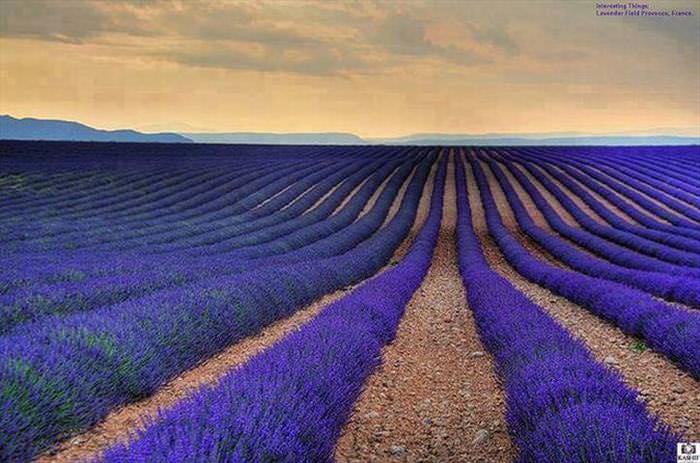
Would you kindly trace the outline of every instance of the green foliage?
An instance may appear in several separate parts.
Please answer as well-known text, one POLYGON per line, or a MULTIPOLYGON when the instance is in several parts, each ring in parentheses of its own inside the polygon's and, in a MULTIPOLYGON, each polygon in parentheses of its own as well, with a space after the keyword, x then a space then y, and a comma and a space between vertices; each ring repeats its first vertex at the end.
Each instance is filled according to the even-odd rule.
POLYGON ((642 341, 636 341, 632 344, 631 349, 632 351, 638 353, 642 353, 648 350, 648 346, 642 341))

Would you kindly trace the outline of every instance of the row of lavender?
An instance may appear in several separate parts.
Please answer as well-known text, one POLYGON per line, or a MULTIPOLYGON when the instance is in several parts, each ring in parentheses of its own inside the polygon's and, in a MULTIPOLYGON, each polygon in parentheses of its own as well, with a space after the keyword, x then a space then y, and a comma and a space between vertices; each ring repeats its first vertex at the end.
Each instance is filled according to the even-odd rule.
MULTIPOLYGON (((264 162, 245 167, 266 180, 266 185, 245 183, 231 188, 225 229, 242 242, 230 252, 212 256, 191 251, 190 245, 172 254, 129 254, 117 249, 56 250, 43 254, 40 248, 3 246, 3 251, 18 264, 6 272, 4 303, 13 310, 3 320, 5 333, 0 339, 0 433, 0 457, 4 461, 25 461, 62 438, 93 425, 115 407, 153 393, 164 382, 224 348, 327 293, 367 279, 387 262, 414 222, 418 203, 437 154, 435 149, 376 148, 358 158, 336 159, 333 168, 322 160, 298 154, 287 166, 267 168, 273 172, 263 174, 264 162), (61 265, 80 271, 80 277, 70 281, 54 278, 65 271, 61 265), (235 234, 234 222, 243 226, 258 221, 258 225, 235 234), (20 265, 24 262, 44 263, 40 269, 20 265), (273 179, 280 171, 287 185, 273 179), (393 203, 399 206, 394 213, 390 210, 393 203)), ((61 199, 26 188, 24 192, 3 191, 11 201, 3 202, 1 210, 15 210, 14 204, 34 205, 60 214, 68 205, 57 206, 61 199)), ((103 197, 108 193, 100 187, 93 199, 99 212, 92 215, 115 219, 104 212, 103 197)), ((132 204, 122 212, 148 209, 146 201, 132 204)), ((198 214, 197 227, 211 222, 207 216, 198 214)), ((344 152, 337 147, 325 155, 340 157, 344 152)), ((75 190, 83 188, 81 182, 73 183, 72 173, 66 173, 75 190)), ((173 212, 173 217, 191 210, 191 204, 173 212)), ((39 184, 45 180, 31 172, 39 184)), ((55 236, 55 230, 45 230, 49 236, 55 236)))
MULTIPOLYGON (((217 386, 206 388, 164 413, 130 442, 111 449, 99 460, 111 462, 155 461, 333 461, 333 449, 364 380, 377 365, 379 349, 393 338, 402 310, 427 270, 438 231, 445 168, 442 164, 433 195, 431 213, 408 256, 399 265, 366 284, 342 300, 325 308, 315 320, 223 379, 217 386)), ((672 460, 679 437, 650 415, 634 390, 627 387, 617 375, 595 360, 588 350, 502 277, 489 268, 471 222, 471 214, 462 159, 456 158, 455 180, 457 189, 459 266, 483 343, 493 355, 507 391, 508 425, 519 452, 519 462, 620 461, 657 462, 672 460)), ((502 244, 513 239, 502 225, 487 185, 479 183, 491 233, 502 244)), ((482 175, 477 164, 471 164, 478 179, 482 175)))
POLYGON ((692 267, 667 268, 660 262, 643 270, 635 268, 634 261, 642 265, 648 258, 633 248, 616 249, 616 246, 591 233, 566 225, 549 204, 542 199, 533 184, 509 162, 505 164, 531 197, 552 228, 571 241, 549 233, 535 224, 509 180, 492 156, 484 157, 487 166, 493 172, 522 231, 550 255, 565 264, 568 268, 550 264, 536 258, 516 239, 510 234, 502 221, 482 164, 475 155, 468 157, 482 195, 487 223, 496 242, 509 263, 525 277, 575 302, 619 326, 623 331, 643 339, 651 347, 667 356, 696 377, 700 377, 700 347, 695 341, 696 333, 700 332, 700 313, 689 307, 677 307, 652 296, 659 296, 687 303, 690 307, 697 307, 700 282, 694 275, 681 274, 684 269, 692 273, 692 267), (593 255, 578 250, 578 246, 585 248, 589 242, 599 242, 598 252, 593 255), (617 261, 626 259, 627 266, 617 261))
MULTIPOLYGON (((101 461, 331 461, 333 447, 364 379, 376 364, 376 351, 393 336, 401 310, 421 279, 410 277, 425 272, 423 263, 416 269, 413 252, 401 264, 338 303, 326 308, 319 318, 223 380, 217 387, 205 389, 172 409, 140 433, 133 442, 109 450, 101 461), (389 298, 398 282, 394 277, 407 278, 410 291, 396 291, 397 298, 389 298), (377 331, 383 335, 377 343, 377 331)), ((648 412, 635 391, 624 385, 619 376, 594 360, 589 351, 502 277, 488 267, 472 224, 462 161, 457 157, 456 180, 457 188, 459 265, 484 345, 493 353, 508 394, 508 423, 522 462, 615 461, 661 462, 674 460, 676 442, 681 439, 648 412)), ((470 158, 486 210, 488 228, 508 257, 518 245, 503 225, 480 165, 470 158)), ((490 163, 520 222, 546 245, 548 239, 557 244, 550 249, 575 252, 562 241, 535 227, 498 165, 490 163)), ((434 208, 422 233, 432 233, 434 208)), ((528 263, 553 271, 533 258, 528 263)), ((572 278, 572 284, 593 282, 572 278)), ((692 279, 678 282, 692 284, 692 279)))
POLYGON ((102 460, 113 462, 167 462, 218 461, 241 462, 284 461, 332 461, 335 444, 366 379, 379 364, 381 348, 392 340, 405 307, 427 273, 440 230, 447 159, 443 157, 434 184, 429 215, 407 254, 400 263, 355 290, 351 294, 324 308, 314 320, 238 369, 225 376, 216 386, 203 389, 165 413, 128 445, 121 445, 108 451, 102 460))
MULTIPOLYGON (((331 215, 348 192, 368 175, 374 164, 361 168, 355 165, 356 172, 317 207, 304 214, 297 208, 294 219, 284 213, 293 207, 268 215, 267 228, 255 220, 248 223, 261 227, 232 238, 242 248, 203 259, 193 259, 183 252, 160 259, 154 256, 144 263, 123 256, 120 260, 125 262, 123 270, 114 264, 114 259, 101 255, 93 256, 90 261, 97 261, 101 267, 112 261, 112 272, 106 275, 99 270, 95 278, 90 278, 91 267, 86 264, 79 265, 83 276, 79 282, 63 281, 38 285, 37 278, 32 279, 33 286, 9 292, 0 298, 5 303, 0 306, 0 332, 8 330, 26 319, 36 320, 53 313, 93 310, 105 304, 112 304, 137 296, 215 276, 229 275, 276 264, 287 264, 314 257, 328 256, 348 249, 371 234, 381 225, 396 194, 412 168, 412 164, 405 164, 390 180, 369 212, 358 223, 353 223, 370 197, 396 164, 388 163, 373 174, 339 211, 331 215), (269 224, 277 221, 276 214, 287 218, 286 222, 269 224)), ((234 234, 235 228, 227 227, 226 232, 234 234)), ((338 182, 337 175, 325 179, 338 182)), ((348 174, 348 170, 341 170, 340 175, 348 174)))
MULTIPOLYGON (((376 365, 378 349, 392 338, 402 311, 428 266, 438 228, 445 168, 443 163, 438 174, 430 217, 408 259, 337 304, 325 309, 318 319, 227 378, 216 388, 204 391, 175 408, 128 447, 115 448, 105 457, 111 461, 208 461, 213 460, 242 461, 293 460, 313 454, 315 460, 330 460, 334 443, 365 378, 376 365), (308 371, 318 372, 310 382, 308 371)), ((192 349, 202 358, 210 355, 211 346, 201 346, 202 337, 211 331, 216 345, 226 345, 264 325, 247 308, 262 307, 263 317, 278 318, 325 292, 369 276, 386 261, 408 229, 432 158, 427 159, 416 169, 397 215, 384 227, 379 229, 388 209, 342 227, 328 235, 331 239, 269 256, 269 268, 259 267, 239 278, 210 278, 186 287, 186 297, 165 291, 115 307, 134 319, 114 317, 111 326, 91 318, 71 317, 56 330, 41 323, 19 327, 8 339, 20 343, 32 337, 39 326, 40 340, 67 352, 76 345, 93 349, 85 373, 105 376, 105 366, 118 367, 113 377, 125 383, 113 387, 103 378, 87 385, 87 393, 77 399, 107 403, 106 408, 151 392, 166 377, 193 364, 192 349), (152 338, 138 346, 148 349, 142 356, 127 347, 144 335, 152 338), (192 328, 197 339, 178 340, 177 329, 192 328), (153 316, 132 307, 144 303, 163 313, 153 316), (335 267, 354 265, 361 277, 335 267), (273 289, 259 280, 281 280, 273 289), (328 256, 322 254, 335 243, 343 243, 328 256), (56 342, 68 330, 69 342, 56 342), (115 327, 126 320, 133 322, 120 330, 115 327), (168 306, 177 308, 174 314, 164 314, 168 306), (202 312, 192 313, 193 306, 206 307, 202 312), (297 287, 306 284, 324 286, 320 288, 297 287), (241 322, 250 328, 237 331, 241 322), (152 378, 144 374, 155 367, 152 378), (166 328, 154 327, 164 320, 166 328), (155 364, 166 358, 168 365, 155 364), (167 345, 175 338, 178 345, 167 345)), ((618 378, 593 360, 587 350, 486 266, 471 226, 462 165, 459 160, 457 171, 459 221, 460 265, 484 342, 495 357, 509 393, 509 425, 523 461, 663 461, 671 457, 676 437, 654 420, 618 378)), ((485 207, 489 229, 504 253, 522 274, 571 298, 617 321, 644 326, 649 336, 664 322, 668 340, 651 344, 692 370, 698 365, 694 346, 679 351, 678 332, 682 344, 697 326, 687 311, 670 312, 672 316, 664 318, 661 309, 676 309, 662 304, 651 311, 640 291, 629 293, 624 286, 606 287, 604 281, 562 271, 527 256, 503 225, 478 161, 470 157, 485 207), (628 299, 616 300, 584 287, 593 283, 622 292, 628 299), (629 304, 630 295, 642 300, 640 309, 629 304), (604 311, 621 311, 629 320, 612 316, 604 311)), ((491 159, 487 158, 520 222, 544 243, 548 240, 531 225, 506 176, 491 159)), ((414 167, 403 166, 385 186, 383 196, 393 198, 401 185, 414 167)), ((27 368, 23 361, 38 361, 30 356, 10 365, 33 381, 47 373, 27 368)), ((31 426, 50 427, 53 420, 68 421, 83 418, 70 409, 67 415, 54 414, 46 420, 30 422, 31 426)), ((49 383, 32 392, 43 395, 83 392, 49 383)), ((23 448, 8 448, 22 459, 37 449, 23 448)), ((54 370, 64 379, 75 364, 54 370)), ((16 394, 26 384, 10 383, 10 392, 16 394)), ((569 253, 561 239, 552 248, 569 253)), ((49 362, 54 368, 67 358, 59 356, 57 361, 49 362)), ((20 409, 28 404, 19 399, 14 405, 20 409)), ((511 163, 503 162, 519 180, 511 163)), ((98 310, 100 317, 111 312, 98 310)), ((27 349, 26 343, 13 352, 27 349)))
MULTIPOLYGON (((639 462, 656 462, 673 461, 677 437, 647 412, 635 391, 625 386, 618 376, 596 361, 583 343, 575 339, 535 304, 514 288, 512 284, 489 267, 482 250, 480 241, 472 226, 472 218, 462 161, 459 157, 456 178, 458 197, 458 236, 459 266, 482 341, 493 356, 506 390, 508 426, 518 450, 518 461, 526 463, 597 462, 629 461, 639 462)), ((478 184, 489 232, 506 256, 524 259, 527 251, 518 248, 517 242, 503 224, 489 188, 477 163, 470 159, 478 184)))

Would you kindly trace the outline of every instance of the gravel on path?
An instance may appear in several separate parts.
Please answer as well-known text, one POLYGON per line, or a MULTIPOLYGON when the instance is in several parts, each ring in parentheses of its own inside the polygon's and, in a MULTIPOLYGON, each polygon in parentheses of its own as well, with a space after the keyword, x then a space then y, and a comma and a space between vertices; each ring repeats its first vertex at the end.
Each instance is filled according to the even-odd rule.
MULTIPOLYGON (((690 440, 700 441, 700 383, 663 356, 648 349, 640 339, 625 334, 618 328, 578 305, 526 279, 510 266, 489 234, 484 217, 481 203, 471 168, 466 167, 470 198, 474 215, 474 223, 488 261, 491 267, 505 277, 516 287, 576 337, 584 341, 596 359, 607 364, 610 368, 620 374, 627 384, 638 391, 652 413, 658 416, 675 431, 686 434, 690 440)), ((492 179, 490 185, 500 211, 505 212, 507 204, 499 185, 492 179)), ((529 247, 529 251, 539 258, 543 258, 536 249, 529 247)))
MULTIPOLYGON (((72 437, 62 442, 56 447, 38 457, 35 461, 39 463, 63 463, 92 460, 105 450, 119 442, 126 442, 149 420, 156 419, 160 410, 169 408, 179 401, 194 393, 202 386, 214 384, 224 375, 243 364, 255 355, 263 351, 314 318, 322 308, 350 293, 357 285, 327 295, 312 304, 265 328, 257 335, 245 339, 231 346, 165 384, 153 395, 140 401, 126 405, 112 412, 100 423, 86 432, 72 437)), ((428 179, 420 204, 417 218, 411 232, 394 254, 392 262, 400 259, 410 246, 410 242, 427 216, 432 183, 436 170, 435 163, 428 179)), ((368 203, 369 208, 376 200, 379 195, 375 194, 368 203)), ((405 189, 402 189, 394 203, 399 203, 405 189)), ((377 275, 388 268, 390 264, 380 270, 377 275)), ((380 190, 386 185, 384 181, 380 190)))
POLYGON ((453 164, 450 164, 441 234, 430 269, 423 283, 407 307, 394 342, 383 350, 383 366, 370 378, 338 445, 335 458, 340 462, 373 462, 394 461, 417 462, 483 462, 510 461, 516 456, 504 422, 505 398, 494 373, 492 360, 479 341, 472 315, 468 307, 457 265, 455 242, 455 197, 453 164))

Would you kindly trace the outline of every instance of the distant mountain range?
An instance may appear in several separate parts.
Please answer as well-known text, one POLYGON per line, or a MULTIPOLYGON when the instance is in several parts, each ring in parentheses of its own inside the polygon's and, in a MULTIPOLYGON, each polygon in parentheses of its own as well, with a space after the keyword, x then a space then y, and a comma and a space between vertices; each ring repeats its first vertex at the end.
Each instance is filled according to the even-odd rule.
POLYGON ((351 145, 366 144, 367 142, 361 138, 353 134, 343 133, 259 133, 236 132, 232 133, 181 133, 186 137, 198 143, 250 144, 298 144, 321 145, 351 145))
POLYGON ((494 146, 541 146, 545 145, 554 146, 594 145, 611 146, 671 145, 700 145, 700 137, 667 135, 588 135, 566 136, 546 136, 539 138, 529 134, 517 135, 456 135, 442 136, 438 134, 420 136, 411 136, 392 139, 373 139, 368 142, 381 144, 466 146, 471 145, 494 146))
POLYGON ((77 122, 28 118, 19 119, 8 115, 1 115, 0 120, 0 139, 25 140, 70 141, 128 142, 192 143, 192 140, 175 133, 160 133, 146 134, 131 130, 106 130, 96 129, 77 122))
POLYGON ((0 116, 0 139, 28 140, 99 141, 122 142, 205 143, 240 144, 298 144, 339 145, 378 144, 413 145, 490 145, 494 146, 553 145, 606 145, 610 146, 633 145, 700 145, 699 128, 663 128, 613 134, 597 135, 575 132, 532 133, 518 134, 496 133, 476 135, 466 134, 417 134, 401 137, 364 139, 350 133, 259 133, 243 132, 221 133, 144 133, 133 130, 100 130, 77 122, 28 118, 19 119, 8 115, 0 116))

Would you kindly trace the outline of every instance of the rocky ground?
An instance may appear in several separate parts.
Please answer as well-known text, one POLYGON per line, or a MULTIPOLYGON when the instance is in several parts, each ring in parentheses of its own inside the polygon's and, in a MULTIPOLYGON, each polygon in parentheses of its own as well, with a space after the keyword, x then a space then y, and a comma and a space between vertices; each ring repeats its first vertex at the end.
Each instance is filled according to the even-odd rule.
MULTIPOLYGON (((99 424, 88 431, 63 442, 53 449, 38 458, 37 462, 49 462, 64 463, 91 460, 108 448, 118 442, 125 442, 147 421, 157 417, 159 410, 167 409, 204 386, 216 383, 223 375, 244 364, 247 360, 272 345, 316 316, 322 308, 351 292, 354 286, 352 286, 325 296, 309 306, 298 311, 291 316, 264 329, 258 334, 229 347, 201 364, 166 383, 152 396, 140 401, 122 407, 112 412, 99 424)), ((418 208, 415 224, 406 240, 401 244, 392 258, 392 262, 399 260, 409 248, 412 240, 427 216, 429 210, 431 187, 436 171, 434 167, 426 183, 426 188, 418 208)), ((393 216, 398 209, 408 179, 397 196, 389 213, 389 217, 393 216)), ((375 193, 370 199, 362 214, 366 213, 376 201, 380 194, 375 193)), ((379 189, 380 191, 386 184, 386 180, 379 189)))
POLYGON ((495 376, 491 359, 480 343, 458 270, 454 236, 456 215, 454 193, 453 168, 449 170, 442 229, 431 267, 423 283, 409 304, 399 327, 395 341, 383 350, 383 367, 371 377, 338 446, 336 457, 339 462, 403 461, 408 462, 490 462, 511 460, 514 454, 504 421, 504 396, 495 376))
MULTIPOLYGON (((505 397, 495 373, 492 359, 480 342, 458 270, 455 243, 456 221, 454 165, 449 165, 442 229, 431 267, 423 283, 408 305, 394 341, 383 349, 383 365, 369 379, 339 442, 335 456, 339 462, 508 462, 517 456, 505 425, 505 397)), ((475 227, 490 265, 563 326, 587 345, 595 357, 606 364, 628 384, 640 391, 651 412, 690 440, 700 440, 700 385, 665 357, 651 351, 638 339, 630 336, 586 310, 523 278, 509 265, 488 233, 478 192, 471 170, 468 165, 466 171, 475 227)), ((155 418, 159 410, 167 408, 204 385, 214 383, 225 374, 309 321, 326 305, 348 293, 351 287, 324 298, 224 351, 166 384, 153 396, 115 411, 92 430, 63 442, 59 447, 39 458, 41 462, 64 462, 91 459, 114 443, 127 440, 146 420, 155 418)), ((532 254, 555 265, 563 266, 524 235, 519 229, 503 193, 487 165, 482 163, 491 184, 491 188, 505 223, 532 254)), ((419 206, 415 226, 393 256, 392 264, 403 257, 428 214, 431 188, 427 187, 419 206)), ((508 175, 519 196, 540 226, 554 234, 525 191, 508 175)), ((529 173, 529 178, 571 226, 578 225, 529 173)), ((391 209, 391 216, 398 209, 400 194, 391 209)), ((432 185, 436 170, 435 166, 426 185, 432 185)), ((591 212, 581 200, 575 200, 587 212, 591 212)), ((375 194, 365 212, 379 195, 375 194)))
MULTIPOLYGON (((511 281, 516 287, 553 317, 573 335, 583 340, 594 356, 619 374, 626 383, 640 392, 650 411, 658 416, 676 431, 698 439, 700 435, 700 384, 664 356, 649 350, 640 339, 625 334, 618 328, 579 306, 523 278, 509 265, 488 233, 483 216, 482 208, 471 172, 467 167, 468 180, 470 185, 470 199, 474 213, 475 226, 479 233, 489 264, 496 270, 511 281)), ((506 224, 514 231, 518 228, 500 188, 491 177, 492 192, 506 224)), ((521 243, 533 254, 544 260, 548 258, 541 250, 521 237, 521 243)), ((536 206, 528 200, 526 205, 530 211, 536 206)))

